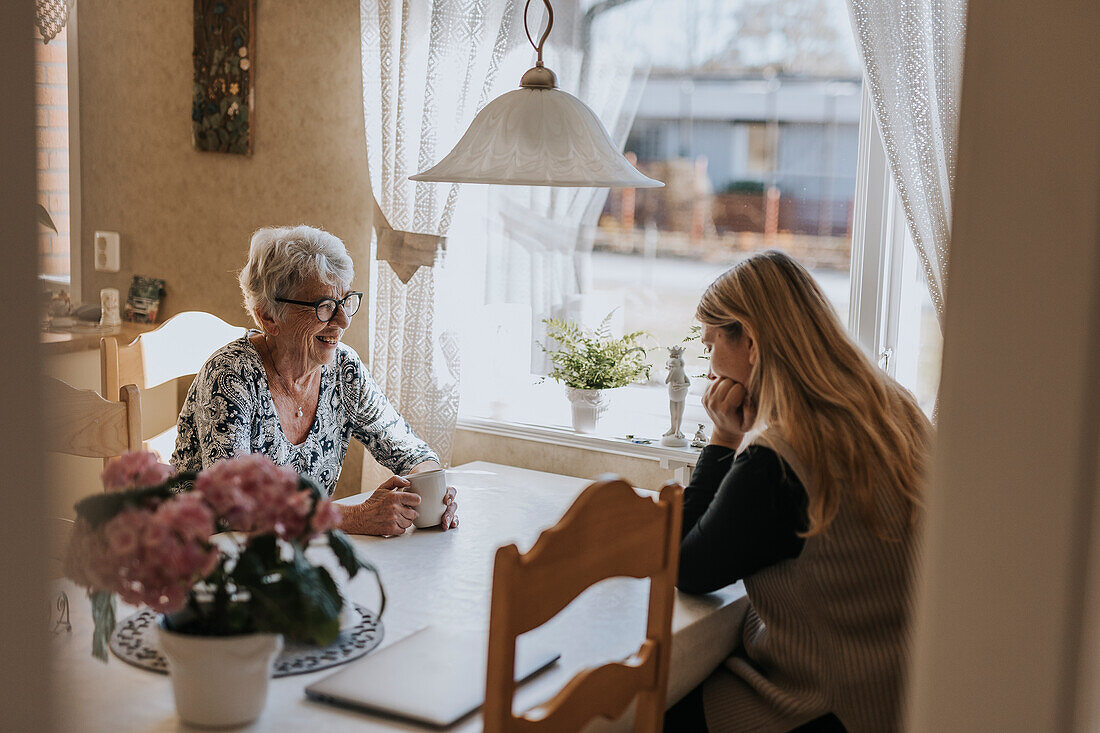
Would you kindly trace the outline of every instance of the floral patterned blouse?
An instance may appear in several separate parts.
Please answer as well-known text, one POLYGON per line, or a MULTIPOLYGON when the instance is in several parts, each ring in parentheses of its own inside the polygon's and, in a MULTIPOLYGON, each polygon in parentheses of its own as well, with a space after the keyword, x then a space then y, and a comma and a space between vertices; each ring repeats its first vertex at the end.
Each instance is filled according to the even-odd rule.
POLYGON ((272 458, 276 464, 288 466, 314 479, 331 495, 334 491, 351 437, 358 438, 382 465, 400 475, 426 460, 440 460, 430 447, 416 435, 373 380, 357 353, 345 344, 338 344, 333 365, 323 365, 316 416, 307 436, 300 445, 293 445, 284 434, 273 403, 261 356, 248 337, 254 331, 214 353, 195 378, 179 416, 176 446, 171 461, 179 471, 198 471, 221 459, 244 453, 262 453, 272 458))

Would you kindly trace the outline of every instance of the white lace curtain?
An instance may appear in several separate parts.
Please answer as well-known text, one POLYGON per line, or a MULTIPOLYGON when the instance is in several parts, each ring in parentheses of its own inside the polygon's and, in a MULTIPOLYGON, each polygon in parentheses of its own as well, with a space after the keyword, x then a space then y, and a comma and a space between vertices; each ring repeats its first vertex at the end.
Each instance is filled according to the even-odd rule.
POLYGON ((941 326, 949 268, 951 204, 955 178, 958 112, 965 32, 966 0, 849 0, 853 27, 890 166, 941 326))
POLYGON ((76 0, 35 0, 35 24, 46 45, 64 29, 76 0))
POLYGON ((378 261, 373 269, 372 370, 382 389, 419 433, 449 463, 458 409, 459 355, 457 341, 437 303, 447 235, 459 197, 458 185, 411 182, 407 177, 433 164, 451 149, 479 109, 491 99, 502 59, 522 39, 522 0, 360 0, 364 109, 368 164, 376 204, 373 247, 378 261))

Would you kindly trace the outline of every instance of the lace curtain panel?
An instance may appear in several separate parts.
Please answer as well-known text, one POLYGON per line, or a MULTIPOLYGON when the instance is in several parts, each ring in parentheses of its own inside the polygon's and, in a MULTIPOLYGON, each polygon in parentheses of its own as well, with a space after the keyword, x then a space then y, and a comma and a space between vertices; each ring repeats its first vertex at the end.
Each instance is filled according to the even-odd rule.
POLYGON ((66 25, 74 4, 76 0, 35 0, 35 24, 46 45, 57 36, 66 25))
POLYGON ((521 0, 360 0, 364 111, 368 164, 373 193, 376 201, 373 248, 379 261, 373 271, 372 367, 376 380, 417 432, 449 463, 458 411, 459 353, 454 332, 439 304, 446 238, 458 204, 458 185, 411 182, 407 177, 435 163, 451 149, 479 109, 492 99, 502 59, 522 38, 521 0))
POLYGON ((942 326, 949 267, 951 204, 955 178, 958 113, 965 36, 966 0, 849 0, 853 27, 891 171, 901 199, 910 232, 918 251, 933 304, 942 326))

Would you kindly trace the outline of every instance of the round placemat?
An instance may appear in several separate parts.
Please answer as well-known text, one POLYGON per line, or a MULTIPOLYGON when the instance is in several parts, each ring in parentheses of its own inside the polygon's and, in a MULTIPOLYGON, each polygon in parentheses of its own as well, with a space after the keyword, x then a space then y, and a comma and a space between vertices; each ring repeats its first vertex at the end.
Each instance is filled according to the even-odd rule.
MULTIPOLYGON (((280 677, 322 670, 353 660, 366 654, 381 642, 384 632, 382 623, 371 610, 357 604, 351 604, 358 617, 358 622, 340 633, 334 642, 324 647, 288 641, 275 662, 273 677, 280 677)), ((117 657, 127 663, 140 668, 164 674, 168 672, 167 660, 160 651, 156 631, 158 613, 150 609, 143 609, 118 623, 110 638, 109 647, 117 657)))

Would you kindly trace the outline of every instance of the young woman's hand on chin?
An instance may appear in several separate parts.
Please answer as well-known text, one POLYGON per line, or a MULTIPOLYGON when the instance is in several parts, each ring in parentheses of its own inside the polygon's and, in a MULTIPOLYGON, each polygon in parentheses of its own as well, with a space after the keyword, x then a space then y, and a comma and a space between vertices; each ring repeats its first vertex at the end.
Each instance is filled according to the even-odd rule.
POLYGON ((711 380, 702 398, 702 404, 715 425, 709 443, 737 450, 745 434, 751 427, 755 419, 755 407, 743 384, 724 377, 716 377, 711 380))

